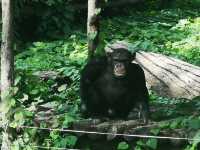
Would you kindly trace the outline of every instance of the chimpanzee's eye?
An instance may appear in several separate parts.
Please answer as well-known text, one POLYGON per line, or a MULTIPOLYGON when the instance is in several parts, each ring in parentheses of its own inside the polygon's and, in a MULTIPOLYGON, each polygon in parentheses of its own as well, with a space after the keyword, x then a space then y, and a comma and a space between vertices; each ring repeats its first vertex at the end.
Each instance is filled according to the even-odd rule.
POLYGON ((117 58, 113 58, 113 61, 116 62, 121 62, 121 60, 117 58))

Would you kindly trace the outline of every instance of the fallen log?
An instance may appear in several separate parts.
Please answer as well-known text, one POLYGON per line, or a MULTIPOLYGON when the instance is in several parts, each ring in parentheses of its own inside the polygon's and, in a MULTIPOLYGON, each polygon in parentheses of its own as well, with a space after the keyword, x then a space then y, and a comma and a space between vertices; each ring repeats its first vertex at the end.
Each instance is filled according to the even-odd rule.
POLYGON ((144 52, 142 51, 137 53, 136 58, 136 62, 144 69, 148 88, 154 91, 159 95, 164 97, 175 98, 181 98, 192 99, 196 97, 200 96, 200 67, 187 63, 178 59, 160 54, 149 52, 144 52))
MULTIPOLYGON (((123 139, 130 142, 130 143, 135 142, 140 138, 148 139, 153 138, 158 138, 160 144, 161 146, 163 142, 167 142, 169 145, 167 146, 172 146, 179 147, 187 142, 187 137, 191 136, 188 131, 185 130, 187 129, 175 129, 165 128, 161 129, 160 126, 162 124, 169 124, 175 120, 169 120, 165 121, 157 122, 152 122, 148 125, 142 125, 141 121, 137 120, 130 120, 126 121, 122 120, 111 120, 103 122, 100 121, 96 119, 86 120, 78 121, 73 123, 73 129, 77 131, 81 131, 83 132, 76 134, 82 139, 78 142, 82 142, 82 140, 92 141, 90 144, 94 142, 99 143, 103 141, 111 141, 119 139, 123 139), (160 129, 159 133, 153 134, 151 131, 155 129, 160 129), (160 136, 160 141, 159 139, 160 136)), ((101 147, 101 144, 98 145, 101 147)))
POLYGON ((134 63, 138 63, 144 70, 146 78, 148 88, 154 91, 160 96, 172 98, 179 98, 192 99, 196 97, 200 96, 200 67, 190 64, 175 58, 151 52, 146 52, 139 50, 135 50, 131 44, 124 41, 117 41, 117 42, 110 44, 109 44, 105 47, 105 51, 108 52, 113 50, 114 49, 121 49, 119 48, 130 50, 128 51, 136 52, 136 59, 132 62, 134 63))

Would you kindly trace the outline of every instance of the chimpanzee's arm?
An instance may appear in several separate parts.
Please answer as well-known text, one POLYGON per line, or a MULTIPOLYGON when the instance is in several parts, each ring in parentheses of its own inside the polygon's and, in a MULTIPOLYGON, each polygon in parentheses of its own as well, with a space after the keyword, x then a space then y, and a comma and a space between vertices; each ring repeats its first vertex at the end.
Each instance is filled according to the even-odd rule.
MULTIPOLYGON (((101 75, 106 66, 107 62, 107 61, 106 57, 102 57, 104 56, 100 57, 93 58, 89 61, 81 72, 81 78, 80 80, 81 84, 85 84, 88 86, 89 85, 94 83, 101 75)), ((86 85, 82 85, 84 86, 86 85)))
POLYGON ((147 92, 148 94, 148 90, 144 87, 146 87, 146 82, 145 75, 143 70, 138 64, 132 63, 131 66, 130 71, 131 69, 130 73, 131 71, 131 76, 130 76, 132 81, 132 85, 138 90, 145 93, 147 92))
POLYGON ((81 111, 83 114, 84 115, 88 116, 88 113, 93 112, 95 108, 93 108, 95 101, 98 101, 96 94, 98 91, 95 90, 97 89, 93 86, 96 80, 100 77, 106 66, 107 62, 106 57, 99 57, 97 58, 93 58, 89 61, 81 72, 80 83, 80 88, 81 106, 81 111))
POLYGON ((148 90, 146 86, 145 74, 144 73, 143 69, 137 64, 132 64, 132 74, 133 78, 134 78, 132 83, 134 87, 135 90, 136 88, 136 91, 134 92, 136 92, 138 96, 137 98, 138 102, 140 105, 140 111, 142 116, 144 120, 144 123, 148 123, 149 115, 149 95, 148 90))

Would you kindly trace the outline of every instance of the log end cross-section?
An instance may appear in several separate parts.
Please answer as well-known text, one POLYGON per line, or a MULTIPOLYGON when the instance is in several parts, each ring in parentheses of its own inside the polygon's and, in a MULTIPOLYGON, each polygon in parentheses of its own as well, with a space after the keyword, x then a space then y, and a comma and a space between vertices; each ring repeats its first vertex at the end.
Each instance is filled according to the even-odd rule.
POLYGON ((200 67, 196 66, 174 58, 159 54, 150 52, 144 52, 140 51, 142 52, 138 52, 136 58, 136 62, 141 65, 142 68, 144 69, 147 82, 147 86, 158 94, 158 95, 166 97, 175 98, 181 98, 192 99, 196 97, 200 96, 200 67))

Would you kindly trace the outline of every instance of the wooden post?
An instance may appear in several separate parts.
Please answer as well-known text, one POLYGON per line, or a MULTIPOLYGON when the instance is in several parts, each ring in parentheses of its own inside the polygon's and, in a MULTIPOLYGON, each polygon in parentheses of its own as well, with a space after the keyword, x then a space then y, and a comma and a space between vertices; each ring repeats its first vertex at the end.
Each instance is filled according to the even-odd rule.
POLYGON ((100 9, 98 7, 98 0, 88 0, 88 10, 87 27, 88 43, 88 58, 94 57, 93 56, 98 44, 99 28, 99 16, 98 18, 100 11, 100 9))
MULTIPOLYGON (((10 94, 11 96, 11 90, 10 90, 13 84, 13 76, 14 58, 12 48, 12 3, 11 5, 12 0, 2 0, 1 5, 2 3, 2 36, 1 55, 1 96, 2 104, 8 103, 8 98, 10 94)), ((11 148, 11 143, 9 138, 9 134, 8 127, 9 121, 7 117, 6 119, 6 114, 7 112, 2 111, 2 119, 4 124, 2 125, 3 127, 3 138, 2 143, 1 150, 10 150, 11 148)))

